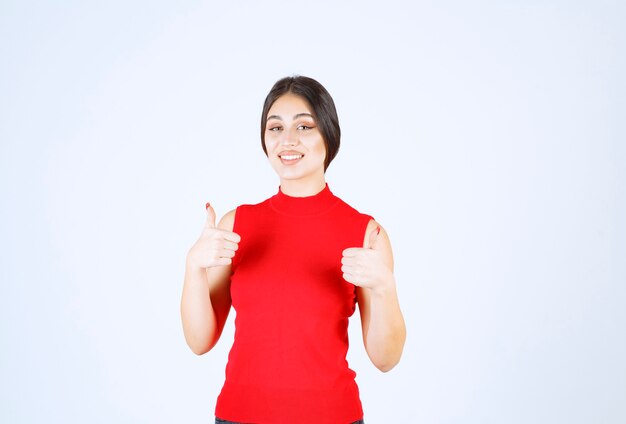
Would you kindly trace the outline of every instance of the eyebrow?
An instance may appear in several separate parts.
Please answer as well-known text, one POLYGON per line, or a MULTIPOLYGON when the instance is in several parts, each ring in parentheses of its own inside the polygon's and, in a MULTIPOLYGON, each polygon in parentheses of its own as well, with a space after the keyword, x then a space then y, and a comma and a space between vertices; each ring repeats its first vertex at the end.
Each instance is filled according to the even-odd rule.
MULTIPOLYGON (((295 120, 302 117, 309 117, 314 119, 313 115, 309 113, 299 113, 295 115, 294 115, 293 119, 295 120)), ((275 119, 282 120, 282 118, 278 115, 270 115, 272 116, 268 116, 266 121, 268 121, 271 119, 275 119)))

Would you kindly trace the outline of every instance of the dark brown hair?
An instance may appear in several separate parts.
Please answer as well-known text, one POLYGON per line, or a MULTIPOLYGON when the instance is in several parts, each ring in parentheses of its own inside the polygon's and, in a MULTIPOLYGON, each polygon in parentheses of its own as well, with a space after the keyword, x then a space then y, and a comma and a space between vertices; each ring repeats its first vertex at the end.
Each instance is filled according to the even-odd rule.
POLYGON ((267 154, 265 143, 265 135, 267 119, 267 115, 271 107, 276 100, 283 95, 290 93, 302 97, 308 104, 311 108, 316 123, 319 129, 325 144, 326 150, 326 155, 324 165, 325 171, 338 152, 340 145, 340 139, 341 133, 336 110, 333 99, 325 88, 317 81, 311 78, 303 76, 292 76, 283 78, 276 82, 266 97, 263 108, 261 120, 261 138, 263 151, 267 154))

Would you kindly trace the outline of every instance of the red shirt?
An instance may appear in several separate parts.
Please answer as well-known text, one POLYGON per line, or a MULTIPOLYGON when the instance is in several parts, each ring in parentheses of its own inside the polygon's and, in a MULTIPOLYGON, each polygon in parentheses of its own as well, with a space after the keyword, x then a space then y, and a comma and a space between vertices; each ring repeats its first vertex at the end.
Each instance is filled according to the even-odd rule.
POLYGON ((281 192, 257 205, 244 205, 237 208, 233 230, 242 237, 232 265, 231 288, 232 305, 236 312, 234 341, 226 368, 226 379, 216 406, 216 416, 231 421, 250 423, 327 423, 332 424, 351 423, 362 418, 363 414, 354 372, 350 369, 346 360, 348 345, 348 319, 355 311, 357 288, 343 279, 341 269, 342 251, 349 247, 361 247, 370 216, 358 212, 333 194, 327 186, 319 194, 305 198, 290 197, 281 192))

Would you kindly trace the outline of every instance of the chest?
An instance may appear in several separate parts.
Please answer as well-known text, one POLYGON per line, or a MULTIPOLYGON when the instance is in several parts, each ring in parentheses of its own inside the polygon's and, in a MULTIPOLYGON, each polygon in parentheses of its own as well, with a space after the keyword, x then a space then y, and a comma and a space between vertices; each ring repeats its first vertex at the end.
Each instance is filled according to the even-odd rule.
POLYGON ((343 279, 341 268, 342 253, 345 248, 354 247, 355 239, 349 233, 340 231, 332 218, 326 217, 305 220, 293 219, 284 219, 278 222, 270 217, 260 220, 240 234, 242 238, 233 266, 233 274, 231 278, 231 295, 234 308, 238 311, 256 311, 266 314, 268 310, 284 310, 292 316, 300 314, 330 314, 348 316, 353 313, 355 304, 355 287, 343 279))

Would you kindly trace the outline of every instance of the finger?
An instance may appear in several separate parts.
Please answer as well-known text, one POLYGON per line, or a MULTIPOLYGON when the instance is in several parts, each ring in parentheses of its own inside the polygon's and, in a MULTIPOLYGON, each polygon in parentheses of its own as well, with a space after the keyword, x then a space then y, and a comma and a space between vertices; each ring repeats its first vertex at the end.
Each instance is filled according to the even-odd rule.
POLYGON ((234 257, 236 253, 234 250, 224 249, 218 252, 219 259, 220 258, 229 258, 229 259, 234 257))
POLYGON ((210 228, 216 228, 215 222, 216 218, 215 212, 210 204, 211 203, 206 203, 207 218, 206 219, 205 227, 210 228))
POLYGON ((370 232, 368 240, 368 247, 371 249, 376 249, 377 246, 378 236, 380 233, 380 227, 378 226, 370 232))
POLYGON ((352 274, 343 272, 343 279, 352 284, 358 285, 357 282, 357 280, 352 274))
POLYGON ((223 249, 233 251, 233 252, 237 250, 238 248, 238 244, 236 243, 225 239, 222 245, 223 249))
POLYGON ((358 281, 361 283, 366 279, 366 273, 361 269, 354 267, 346 267, 345 269, 341 269, 343 273, 349 275, 352 280, 351 282, 358 281))
POLYGON ((241 241, 241 237, 236 233, 231 231, 222 230, 222 232, 224 239, 234 243, 238 243, 241 241))
POLYGON ((355 269, 353 266, 349 265, 344 265, 340 268, 342 272, 347 274, 354 275, 356 270, 355 269))
POLYGON ((353 257, 358 255, 363 249, 364 248, 347 248, 342 252, 342 256, 345 257, 353 257))
POLYGON ((230 258, 217 258, 214 262, 214 266, 222 266, 231 265, 232 263, 232 259, 230 258))

